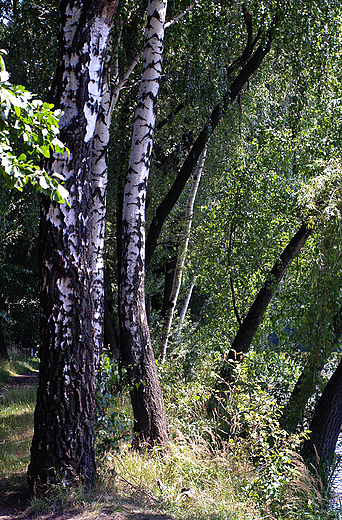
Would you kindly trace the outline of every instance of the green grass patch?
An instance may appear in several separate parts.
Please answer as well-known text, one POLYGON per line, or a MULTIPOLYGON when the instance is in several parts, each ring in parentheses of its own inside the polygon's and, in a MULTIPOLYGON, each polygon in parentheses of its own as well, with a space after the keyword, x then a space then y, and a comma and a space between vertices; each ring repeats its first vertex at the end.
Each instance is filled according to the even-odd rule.
POLYGON ((35 371, 39 370, 39 360, 36 358, 26 358, 15 356, 10 360, 12 361, 2 360, 0 362, 0 389, 4 386, 11 377, 15 377, 25 373, 29 371, 35 371))
MULTIPOLYGON (((34 386, 9 386, 8 388, 2 388, 0 400, 0 494, 4 496, 26 487, 26 473, 30 455, 30 449, 33 433, 33 417, 36 400, 37 388, 34 386)), ((21 374, 38 370, 40 362, 36 359, 26 358, 22 359, 18 358, 11 362, 1 362, 0 369, 0 385, 3 387, 10 378, 17 377, 21 374)))

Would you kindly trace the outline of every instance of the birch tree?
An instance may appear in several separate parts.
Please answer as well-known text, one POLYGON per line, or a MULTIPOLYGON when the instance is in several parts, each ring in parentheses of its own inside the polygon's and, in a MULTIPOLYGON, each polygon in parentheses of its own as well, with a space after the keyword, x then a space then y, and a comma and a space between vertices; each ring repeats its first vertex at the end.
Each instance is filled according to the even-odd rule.
POLYGON ((99 160, 104 133, 100 123, 106 105, 104 68, 107 44, 118 1, 100 0, 87 2, 62 0, 59 6, 60 24, 58 65, 51 93, 52 102, 64 112, 60 122, 61 138, 70 150, 70 156, 55 155, 46 166, 47 171, 58 171, 65 179, 65 185, 69 192, 68 204, 58 205, 43 196, 41 202, 40 239, 41 299, 41 332, 40 357, 41 361, 37 404, 35 412, 34 432, 28 476, 31 489, 43 490, 53 481, 68 483, 77 480, 89 487, 95 482, 96 470, 94 446, 95 372, 96 357, 100 346, 96 339, 101 328, 99 310, 103 304, 103 214, 106 171, 99 160))
POLYGON ((128 367, 128 375, 131 386, 131 397, 135 421, 134 430, 138 433, 137 442, 144 441, 150 444, 158 443, 165 444, 169 438, 169 431, 151 343, 146 313, 144 284, 145 276, 145 203, 155 123, 158 92, 161 78, 165 20, 167 4, 166 0, 149 0, 143 58, 143 66, 140 89, 134 123, 131 151, 129 165, 123 198, 121 232, 121 267, 119 291, 120 309, 120 320, 122 343, 122 355, 128 367))

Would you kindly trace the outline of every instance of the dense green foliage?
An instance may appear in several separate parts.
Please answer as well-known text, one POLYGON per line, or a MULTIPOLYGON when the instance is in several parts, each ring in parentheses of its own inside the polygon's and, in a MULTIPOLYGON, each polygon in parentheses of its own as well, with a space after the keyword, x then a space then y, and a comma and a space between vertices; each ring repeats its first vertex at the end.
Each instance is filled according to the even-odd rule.
POLYGON ((64 202, 68 194, 66 189, 59 182, 64 178, 56 173, 50 178, 38 164, 44 158, 50 158, 51 153, 68 153, 63 144, 57 137, 59 133, 58 122, 60 115, 60 111, 56 110, 52 112, 53 105, 33 98, 32 94, 22 86, 12 85, 8 82, 9 75, 5 68, 4 57, 0 54, 0 167, 0 172, 7 180, 7 186, 21 191, 28 182, 37 186, 37 190, 46 194, 58 202, 64 202))

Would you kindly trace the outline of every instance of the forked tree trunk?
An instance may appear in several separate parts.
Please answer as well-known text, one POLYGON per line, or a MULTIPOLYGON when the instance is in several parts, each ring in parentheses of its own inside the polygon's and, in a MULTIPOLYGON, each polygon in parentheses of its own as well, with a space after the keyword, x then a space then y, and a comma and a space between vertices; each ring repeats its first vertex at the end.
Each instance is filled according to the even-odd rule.
POLYGON ((145 442, 150 445, 167 443, 169 439, 169 430, 163 400, 151 343, 146 313, 144 284, 145 276, 145 206, 147 182, 149 173, 158 92, 161 78, 166 0, 150 0, 148 10, 144 49, 142 78, 135 117, 130 160, 123 198, 122 213, 121 240, 120 312, 121 344, 123 358, 128 368, 134 417, 134 429, 137 434, 136 443, 145 442))
POLYGON ((104 62, 107 43, 118 1, 92 1, 86 2, 61 0, 60 5, 59 61, 51 100, 64 112, 60 122, 61 138, 70 149, 70 156, 54 156, 47 170, 60 172, 66 180, 65 185, 69 192, 68 204, 58 205, 43 196, 41 207, 40 235, 41 299, 41 328, 39 389, 34 422, 34 432, 28 476, 31 490, 45 491, 51 483, 69 484, 77 481, 87 486, 94 484, 96 475, 94 443, 95 373, 96 362, 103 339, 101 305, 103 290, 103 266, 102 262, 105 178, 98 167, 102 136, 99 124, 104 85, 104 62))

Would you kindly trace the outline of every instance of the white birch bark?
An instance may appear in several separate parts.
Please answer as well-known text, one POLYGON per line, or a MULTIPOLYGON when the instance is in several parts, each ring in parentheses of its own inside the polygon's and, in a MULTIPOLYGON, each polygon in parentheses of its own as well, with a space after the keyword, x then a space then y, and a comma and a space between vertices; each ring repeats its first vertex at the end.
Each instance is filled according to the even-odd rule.
POLYGON ((148 328, 145 304, 144 282, 145 278, 145 209, 146 193, 155 124, 157 101, 162 70, 164 30, 167 0, 149 0, 143 59, 143 68, 140 89, 135 117, 129 167, 123 197, 122 220, 120 300, 120 317, 123 343, 122 350, 124 358, 129 368, 129 375, 132 386, 131 396, 135 421, 135 430, 140 439, 150 444, 167 442, 169 438, 168 426, 148 328))
POLYGON ((160 358, 163 364, 166 358, 167 346, 171 328, 174 313, 177 302, 182 280, 182 275, 184 267, 190 238, 193 215, 193 210, 194 204, 201 178, 206 156, 206 146, 205 148, 200 156, 194 176, 194 178, 187 203, 185 214, 185 218, 184 237, 179 248, 177 260, 170 297, 163 322, 160 346, 160 358))
POLYGON ((68 204, 58 205, 43 197, 40 222, 41 314, 40 376, 30 463, 28 474, 31 488, 43 488, 55 481, 67 483, 78 480, 88 486, 94 484, 96 472, 94 444, 95 370, 97 326, 98 317, 94 317, 96 294, 102 292, 103 272, 101 247, 103 224, 103 213, 98 200, 102 197, 105 180, 99 170, 93 176, 93 144, 97 148, 95 134, 104 92, 103 76, 107 43, 118 1, 88 2, 87 8, 82 1, 60 2, 60 19, 59 62, 52 94, 55 105, 64 111, 60 123, 61 138, 70 150, 70 156, 54 156, 48 168, 63 174, 69 194, 68 204))
POLYGON ((179 343, 184 321, 189 305, 194 287, 195 287, 195 277, 193 276, 191 280, 190 286, 179 315, 179 319, 177 335, 176 334, 177 343, 179 343))

